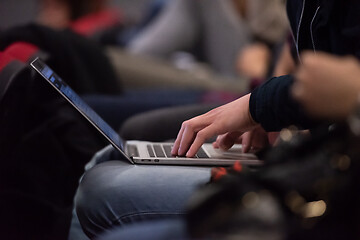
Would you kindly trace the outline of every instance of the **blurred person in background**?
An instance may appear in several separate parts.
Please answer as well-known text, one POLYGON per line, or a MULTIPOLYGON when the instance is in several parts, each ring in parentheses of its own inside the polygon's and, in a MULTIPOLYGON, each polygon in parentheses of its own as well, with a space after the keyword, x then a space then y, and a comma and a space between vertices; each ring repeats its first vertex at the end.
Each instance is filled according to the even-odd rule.
MULTIPOLYGON (((39 10, 37 20, 40 24, 56 29, 65 29, 70 27, 71 29, 80 34, 85 36, 94 38, 100 36, 106 32, 112 30, 118 30, 123 27, 124 21, 122 12, 120 8, 112 7, 110 8, 108 0, 92 0, 88 1, 84 0, 73 1, 69 0, 39 0, 39 10)), ((96 39, 100 41, 102 39, 96 39)))
POLYGON ((286 18, 284 1, 280 0, 265 1, 261 0, 217 0, 207 1, 173 0, 168 2, 158 17, 133 39, 127 46, 128 50, 132 53, 168 59, 182 60, 183 55, 175 54, 181 52, 191 53, 197 61, 205 62, 217 72, 227 76, 234 76, 243 75, 253 78, 266 78, 271 60, 273 47, 282 41, 288 28, 288 23, 286 18))

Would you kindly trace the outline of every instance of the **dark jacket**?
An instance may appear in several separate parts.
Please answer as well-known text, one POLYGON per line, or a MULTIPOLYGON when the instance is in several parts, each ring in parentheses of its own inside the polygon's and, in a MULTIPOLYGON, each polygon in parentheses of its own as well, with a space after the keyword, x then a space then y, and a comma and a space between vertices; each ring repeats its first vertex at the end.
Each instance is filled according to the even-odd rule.
MULTIPOLYGON (((295 43, 294 46, 297 60, 301 63, 300 54, 303 50, 322 51, 338 55, 352 55, 360 59, 360 1, 356 0, 288 0, 287 5, 288 16, 295 43)), ((254 120, 262 125, 265 130, 270 131, 277 131, 284 127, 291 125, 296 125, 301 128, 310 128, 316 126, 318 123, 309 119, 305 114, 298 103, 291 97, 290 90, 294 80, 293 76, 284 76, 272 78, 252 92, 250 100, 250 112, 254 120)))

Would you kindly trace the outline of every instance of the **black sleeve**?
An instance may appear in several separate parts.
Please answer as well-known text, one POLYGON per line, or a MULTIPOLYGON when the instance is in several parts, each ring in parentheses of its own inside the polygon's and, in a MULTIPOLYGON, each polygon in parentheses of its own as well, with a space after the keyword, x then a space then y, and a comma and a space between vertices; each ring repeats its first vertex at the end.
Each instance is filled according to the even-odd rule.
POLYGON ((312 120, 307 117, 300 106, 292 97, 290 91, 295 79, 290 75, 279 77, 275 77, 269 80, 254 90, 251 94, 249 106, 251 115, 255 121, 261 124, 266 131, 278 131, 285 127, 294 125, 302 129, 306 129, 314 127, 318 125, 318 122, 312 120))

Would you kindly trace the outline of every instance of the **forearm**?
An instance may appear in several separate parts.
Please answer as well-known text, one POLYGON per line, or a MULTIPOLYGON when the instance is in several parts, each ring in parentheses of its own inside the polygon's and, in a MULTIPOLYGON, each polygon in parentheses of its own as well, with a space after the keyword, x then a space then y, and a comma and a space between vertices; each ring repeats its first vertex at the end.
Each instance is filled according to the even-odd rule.
POLYGON ((264 129, 269 132, 272 131, 278 131, 285 127, 294 125, 302 129, 305 129, 315 127, 318 123, 308 118, 299 104, 293 98, 290 91, 295 79, 290 75, 285 76, 272 78, 254 90, 251 95, 249 105, 251 117, 257 122, 261 124, 264 129))

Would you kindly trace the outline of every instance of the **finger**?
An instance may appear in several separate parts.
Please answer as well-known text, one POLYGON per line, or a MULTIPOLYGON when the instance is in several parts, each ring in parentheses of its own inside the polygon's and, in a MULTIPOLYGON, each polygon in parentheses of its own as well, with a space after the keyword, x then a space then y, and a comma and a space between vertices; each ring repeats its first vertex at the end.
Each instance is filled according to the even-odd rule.
POLYGON ((269 142, 267 133, 259 131, 260 132, 256 132, 253 137, 251 143, 251 149, 254 149, 252 150, 257 151, 264 148, 269 145, 269 142))
POLYGON ((190 126, 197 126, 195 125, 199 122, 202 123, 201 117, 204 115, 200 115, 189 120, 187 120, 182 123, 181 128, 174 143, 174 145, 171 153, 176 156, 179 155, 180 155, 180 150, 182 145, 182 141, 185 139, 184 136, 186 133, 189 133, 189 128, 193 128, 190 126), (200 121, 198 120, 199 118, 200 120, 200 121))
POLYGON ((193 142, 196 135, 196 133, 192 128, 188 127, 184 130, 182 137, 182 138, 180 142, 178 153, 179 156, 185 156, 186 153, 189 149, 193 142))
POLYGON ((195 155, 206 140, 218 134, 217 131, 217 127, 213 125, 211 125, 207 127, 198 132, 195 137, 189 149, 186 154, 186 157, 194 157, 195 155))
POLYGON ((171 153, 172 155, 177 156, 178 154, 180 144, 184 130, 183 126, 182 126, 178 134, 173 146, 171 153))
POLYGON ((242 144, 243 134, 240 135, 242 136, 239 136, 235 142, 237 144, 242 144))
MULTIPOLYGON (((291 92, 294 97, 299 100, 301 100, 303 97, 305 93, 305 88, 308 83, 307 78, 308 80, 309 69, 308 64, 303 64, 296 73, 295 76, 295 81, 291 89, 291 92)), ((304 55, 307 56, 309 55, 304 55)))
POLYGON ((249 131, 249 132, 244 133, 242 137, 242 149, 244 153, 246 153, 250 151, 252 145, 253 131, 249 131))
MULTIPOLYGON (((226 135, 224 133, 223 135, 219 135, 216 140, 217 141, 213 142, 213 147, 217 149, 220 148, 220 143, 221 139, 226 135)), ((242 135, 238 137, 237 138, 236 140, 235 138, 235 143, 238 144, 242 144, 242 135)))
POLYGON ((199 116, 187 121, 185 121, 182 126, 183 130, 181 138, 179 142, 178 153, 179 156, 184 156, 189 149, 192 144, 197 133, 208 126, 205 120, 199 116))
POLYGON ((212 144, 212 146, 217 149, 219 148, 219 142, 222 136, 223 135, 219 135, 219 137, 218 135, 216 139, 212 144))
POLYGON ((315 54, 314 52, 310 51, 305 51, 301 53, 301 59, 302 65, 307 66, 309 64, 311 65, 313 63, 314 59, 315 59, 320 55, 322 54, 320 53, 315 54))
POLYGON ((233 132, 225 134, 220 138, 218 145, 223 150, 227 150, 231 148, 238 140, 239 138, 242 134, 242 132, 233 132))
POLYGON ((291 92, 294 98, 298 100, 301 100, 303 97, 305 92, 304 87, 304 85, 298 82, 295 82, 292 87, 291 92))

